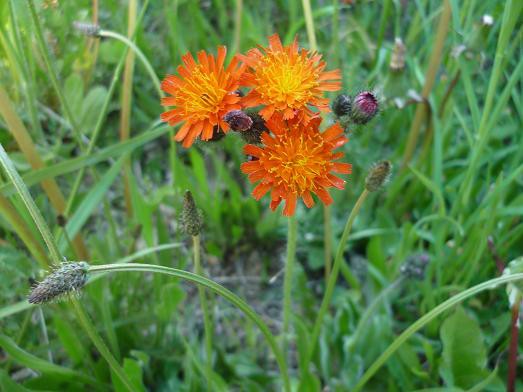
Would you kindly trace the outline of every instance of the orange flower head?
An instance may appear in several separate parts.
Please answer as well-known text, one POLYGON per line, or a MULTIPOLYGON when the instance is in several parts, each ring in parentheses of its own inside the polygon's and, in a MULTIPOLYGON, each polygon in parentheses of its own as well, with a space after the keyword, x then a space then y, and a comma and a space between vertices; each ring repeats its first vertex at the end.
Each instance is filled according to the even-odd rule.
POLYGON ((229 129, 229 125, 223 120, 223 116, 230 111, 241 109, 240 98, 236 91, 239 87, 239 81, 245 66, 239 66, 238 59, 233 59, 226 69, 224 63, 226 55, 226 47, 220 46, 217 51, 217 56, 208 54, 204 51, 198 52, 196 61, 189 52, 182 57, 183 64, 177 68, 179 76, 169 75, 163 79, 161 89, 172 96, 162 98, 162 106, 174 106, 174 108, 161 114, 162 121, 167 122, 172 126, 184 121, 184 123, 175 136, 175 141, 183 141, 183 146, 187 148, 191 146, 198 136, 203 140, 212 139, 214 127, 219 127, 226 133, 229 129))
POLYGON ((331 173, 351 174, 351 165, 347 163, 335 162, 345 154, 333 150, 345 144, 348 140, 343 134, 343 130, 339 124, 333 125, 323 132, 319 132, 320 118, 315 118, 305 124, 297 119, 289 121, 284 121, 281 115, 274 115, 266 125, 273 135, 266 132, 262 134, 263 147, 248 144, 244 148, 245 154, 251 155, 254 159, 241 165, 241 169, 248 177, 251 182, 259 182, 252 192, 253 197, 258 200, 271 190, 271 209, 275 210, 282 200, 286 200, 282 215, 289 216, 294 214, 298 198, 302 198, 305 205, 309 208, 314 205, 312 194, 316 194, 325 205, 329 205, 333 201, 326 188, 333 187, 343 190, 345 182, 331 173))
POLYGON ((298 117, 306 122, 316 115, 308 106, 316 107, 321 111, 329 111, 328 100, 323 97, 323 91, 338 91, 341 87, 341 75, 339 70, 324 71, 325 63, 321 58, 320 54, 303 49, 299 50, 296 38, 290 46, 283 46, 278 35, 274 34, 269 39, 269 48, 260 47, 264 52, 256 48, 251 50, 245 55, 237 55, 250 69, 243 74, 241 82, 243 86, 253 88, 243 99, 244 107, 265 106, 259 113, 267 122, 275 112, 281 112, 286 120, 298 117))

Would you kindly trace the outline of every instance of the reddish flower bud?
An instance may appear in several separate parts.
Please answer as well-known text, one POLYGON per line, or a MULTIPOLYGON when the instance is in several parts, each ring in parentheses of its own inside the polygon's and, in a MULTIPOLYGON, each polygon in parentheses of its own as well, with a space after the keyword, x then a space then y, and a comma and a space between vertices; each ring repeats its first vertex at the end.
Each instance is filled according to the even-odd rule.
POLYGON ((223 118, 224 121, 228 123, 231 129, 235 131, 245 131, 251 128, 253 122, 252 118, 241 110, 234 110, 227 113, 223 118))
POLYGON ((365 124, 369 122, 378 112, 379 106, 378 100, 372 92, 368 91, 363 91, 356 95, 353 101, 350 116, 352 121, 357 124, 365 124))

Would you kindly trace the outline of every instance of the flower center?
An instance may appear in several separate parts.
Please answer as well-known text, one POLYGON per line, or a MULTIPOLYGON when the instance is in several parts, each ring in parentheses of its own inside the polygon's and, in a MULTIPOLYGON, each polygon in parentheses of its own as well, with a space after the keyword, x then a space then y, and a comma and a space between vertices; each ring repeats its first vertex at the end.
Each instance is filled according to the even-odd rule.
POLYGON ((273 102, 288 105, 286 106, 299 108, 308 102, 314 95, 312 90, 319 85, 317 81, 318 75, 306 57, 300 56, 291 59, 286 53, 280 53, 269 54, 263 61, 263 66, 259 67, 256 73, 256 77, 258 84, 258 90, 262 97, 273 102))
POLYGON ((177 99, 183 104, 179 106, 182 106, 187 114, 197 120, 208 118, 210 113, 216 113, 220 110, 222 103, 227 91, 221 87, 217 75, 203 72, 201 64, 193 70, 190 78, 186 79, 186 85, 178 92, 177 99))
POLYGON ((272 173, 278 185, 282 185, 290 191, 301 195, 306 190, 315 190, 315 185, 314 180, 319 177, 327 174, 330 168, 330 164, 328 158, 322 150, 323 144, 322 140, 314 140, 307 136, 300 135, 297 139, 295 134, 286 137, 284 136, 278 145, 278 151, 273 151, 269 152, 269 166, 268 171, 272 173))

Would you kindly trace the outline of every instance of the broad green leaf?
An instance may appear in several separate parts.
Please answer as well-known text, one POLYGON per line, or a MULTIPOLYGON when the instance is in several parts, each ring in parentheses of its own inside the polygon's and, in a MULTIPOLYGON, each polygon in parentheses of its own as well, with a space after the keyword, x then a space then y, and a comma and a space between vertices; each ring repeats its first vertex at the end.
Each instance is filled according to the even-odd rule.
POLYGON ((12 392, 27 392, 32 390, 26 388, 12 380, 4 369, 0 369, 0 389, 1 391, 12 392))
POLYGON ((84 134, 90 135, 95 127, 99 116, 102 111, 104 103, 106 99, 108 93, 106 88, 101 86, 96 86, 89 91, 83 102, 82 106, 80 126, 84 134))
POLYGON ((186 295, 185 291, 181 289, 178 283, 168 283, 162 287, 161 293, 162 297, 162 301, 156 305, 155 310, 158 317, 163 321, 167 321, 173 317, 176 313, 177 308, 180 303, 185 299, 186 295))
POLYGON ((445 320, 441 328, 440 333, 443 346, 442 361, 440 369, 440 373, 446 384, 450 387, 470 388, 484 379, 489 375, 486 369, 486 352, 483 337, 479 326, 476 320, 470 317, 462 308, 458 308, 455 313, 445 320))
MULTIPOLYGON (((136 360, 129 358, 125 358, 123 364, 123 368, 129 380, 132 384, 134 388, 134 392, 145 392, 145 388, 143 382, 143 378, 142 369, 140 365, 136 360)), ((113 385, 116 392, 128 392, 128 390, 121 381, 113 372, 112 375, 113 385)))

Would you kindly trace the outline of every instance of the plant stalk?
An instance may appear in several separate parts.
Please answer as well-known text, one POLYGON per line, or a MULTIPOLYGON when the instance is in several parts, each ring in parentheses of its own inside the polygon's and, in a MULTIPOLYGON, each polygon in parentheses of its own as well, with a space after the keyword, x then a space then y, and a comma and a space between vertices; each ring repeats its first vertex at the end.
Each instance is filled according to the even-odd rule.
POLYGON ((293 274, 296 254, 297 236, 297 220, 294 215, 288 218, 287 252, 285 266, 284 278, 283 314, 282 345, 284 354, 288 352, 289 334, 289 328, 292 311, 292 288, 293 274))
MULTIPOLYGON (((206 355, 205 372, 208 390, 212 391, 212 378, 213 369, 212 361, 213 345, 212 341, 213 337, 213 329, 211 314, 210 314, 206 291, 202 286, 198 286, 198 291, 202 312, 203 314, 204 328, 205 351, 206 355)), ((200 236, 198 235, 192 237, 193 245, 193 257, 195 274, 202 276, 204 276, 201 264, 200 247, 200 236)))

